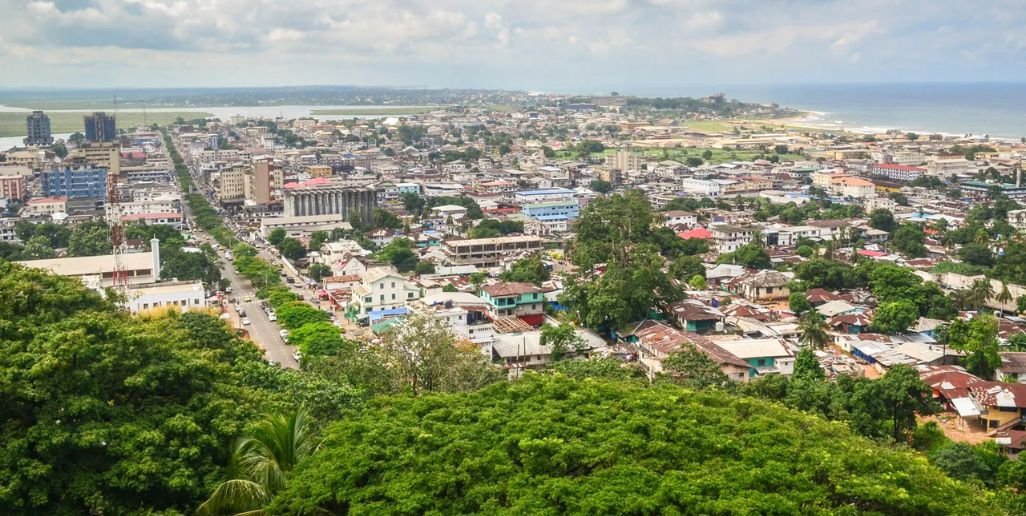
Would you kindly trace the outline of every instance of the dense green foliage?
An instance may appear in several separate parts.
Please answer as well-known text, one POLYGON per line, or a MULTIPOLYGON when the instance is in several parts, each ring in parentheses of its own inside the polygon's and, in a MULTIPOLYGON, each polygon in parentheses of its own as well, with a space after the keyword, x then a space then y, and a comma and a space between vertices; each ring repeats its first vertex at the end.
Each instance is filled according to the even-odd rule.
POLYGON ((470 238, 492 238, 511 234, 524 232, 524 223, 521 221, 505 220, 501 221, 494 219, 485 219, 471 229, 468 234, 470 238))
POLYGON ((501 277, 504 281, 515 282, 524 282, 539 285, 550 278, 550 272, 541 258, 541 254, 535 254, 517 261, 511 264, 509 269, 502 272, 501 277))
POLYGON ((255 347, 235 337, 221 321, 207 314, 170 312, 157 318, 132 318, 72 278, 64 278, 0 262, 0 315, 0 443, 0 477, 4 478, 0 504, 7 513, 73 514, 96 513, 120 514, 161 510, 191 511, 224 473, 229 453, 226 445, 242 433, 245 423, 261 411, 280 409, 301 401, 321 415, 354 405, 360 398, 339 384, 326 384, 266 365, 255 347))
POLYGON ((594 514, 675 512, 792 514, 802 512, 922 514, 958 514, 997 510, 980 490, 950 479, 923 458, 907 451, 894 451, 851 434, 845 427, 765 403, 715 392, 695 392, 667 384, 649 388, 634 384, 536 376, 513 383, 501 383, 471 394, 381 399, 373 408, 339 422, 327 429, 321 450, 297 468, 285 492, 272 504, 271 512, 296 514, 389 512, 398 514, 447 513, 585 513, 594 514))

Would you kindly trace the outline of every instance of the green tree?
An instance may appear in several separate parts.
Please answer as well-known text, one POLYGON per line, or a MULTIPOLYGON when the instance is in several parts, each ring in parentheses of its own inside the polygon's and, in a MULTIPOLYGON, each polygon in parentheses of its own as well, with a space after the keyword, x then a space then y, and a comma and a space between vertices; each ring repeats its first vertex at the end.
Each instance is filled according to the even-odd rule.
POLYGON ((331 276, 333 273, 331 267, 320 263, 316 263, 309 266, 307 272, 310 278, 319 283, 323 278, 331 276))
POLYGON ((314 453, 317 447, 317 440, 314 435, 312 422, 303 408, 287 414, 266 414, 252 427, 247 435, 236 442, 232 454, 232 468, 236 476, 219 484, 209 498, 197 510, 197 514, 250 513, 260 511, 271 501, 274 495, 285 489, 289 475, 296 466, 314 453))
POLYGON ((689 287, 690 287, 694 290, 705 290, 707 287, 707 283, 704 275, 698 274, 694 274, 688 282, 689 287))
POLYGON ((696 275, 705 277, 706 270, 701 259, 694 256, 689 256, 684 255, 679 256, 670 263, 669 270, 669 274, 680 281, 688 281, 696 275))
POLYGON ((589 184, 590 189, 598 193, 603 194, 609 193, 612 189, 612 185, 610 182, 599 179, 591 180, 590 185, 589 184))
POLYGON ((925 235, 923 231, 919 226, 912 224, 903 224, 895 231, 891 244, 894 248, 908 258, 915 258, 922 257, 926 255, 927 250, 924 244, 925 239, 925 235))
POLYGON ((583 340, 578 334, 575 327, 571 324, 567 323, 562 323, 558 325, 552 325, 547 323, 542 325, 541 329, 540 344, 551 348, 551 356, 553 361, 558 361, 565 357, 568 353, 573 353, 583 348, 585 344, 583 340))
POLYGON ((81 223, 74 227, 70 235, 68 246, 68 254, 72 256, 92 256, 108 254, 112 254, 112 245, 108 233, 108 228, 106 224, 101 221, 91 221, 81 223))
POLYGON ((268 237, 268 243, 275 247, 279 247, 283 241, 287 236, 287 234, 285 230, 281 228, 274 228, 270 233, 268 237))
POLYGON ((419 260, 414 269, 415 274, 418 275, 433 274, 435 271, 435 266, 431 261, 419 260))
POLYGON ((804 346, 814 349, 822 349, 831 343, 831 339, 829 335, 826 331, 826 324, 821 314, 813 309, 803 314, 799 321, 799 342, 804 346))
POLYGON ((314 231, 310 234, 309 243, 309 251, 319 251, 323 244, 329 240, 329 234, 324 231, 314 231))
POLYGON ((875 209, 870 214, 869 225, 875 229, 881 230, 890 233, 894 231, 897 225, 891 212, 885 209, 875 209))
POLYGON ((814 352, 811 347, 805 347, 800 350, 796 356, 792 377, 794 380, 803 380, 824 381, 826 377, 814 352))
POLYGON ((874 315, 872 322, 872 326, 873 330, 881 333, 890 334, 900 333, 906 331, 919 317, 919 312, 918 307, 908 301, 895 301, 886 303, 880 305, 874 315))
POLYGON ((929 457, 931 462, 953 478, 964 480, 975 480, 987 485, 993 485, 1001 467, 1007 460, 1003 453, 992 443, 988 445, 974 445, 958 442, 952 442, 933 451, 929 457))
POLYGON ((701 156, 704 160, 708 161, 712 159, 713 157, 713 153, 710 149, 706 149, 702 154, 701 156))
POLYGON ((372 213, 371 223, 374 228, 381 228, 393 230, 397 230, 403 228, 403 223, 397 216, 386 210, 376 207, 372 213))
POLYGON ((812 305, 808 300, 803 292, 791 292, 788 298, 790 311, 795 314, 799 315, 807 311, 812 309, 812 305))
POLYGON ((969 301, 974 307, 981 308, 985 307, 988 301, 995 297, 994 289, 990 281, 984 277, 973 282, 969 289, 969 301))
POLYGON ((805 512, 841 513, 868 510, 882 514, 971 514, 999 512, 992 495, 973 485, 950 480, 914 451, 899 449, 855 436, 845 428, 775 405, 711 390, 699 392, 669 384, 646 386, 640 382, 581 380, 555 375, 529 375, 518 382, 502 382, 468 394, 394 398, 348 417, 327 428, 321 449, 296 469, 285 490, 267 511, 274 514, 361 513, 387 511, 414 514, 542 513, 639 514, 652 512, 705 513, 739 512, 795 514, 805 512), (459 481, 465 471, 476 471, 472 482, 459 481), (773 493, 766 493, 767 478, 773 479, 773 493))
POLYGON ((958 252, 958 256, 963 262, 984 267, 991 267, 994 262, 994 257, 988 245, 984 244, 969 243, 963 246, 958 252))
POLYGON ((999 355, 998 326, 997 320, 992 315, 982 314, 967 322, 958 318, 947 328, 945 337, 949 346, 955 350, 964 352, 965 356, 962 361, 968 371, 984 379, 993 379, 995 369, 1000 366, 1001 360, 999 355))
POLYGON ((283 239, 278 247, 283 257, 292 260, 298 260, 306 257, 306 249, 299 240, 291 237, 287 237, 283 239))
POLYGON ((314 322, 303 324, 289 333, 289 343, 298 346, 304 357, 329 356, 336 354, 345 344, 341 336, 339 329, 329 322, 314 322))
POLYGON ((29 260, 40 259, 53 258, 56 254, 48 239, 44 236, 40 235, 30 237, 27 242, 23 250, 23 256, 29 260))
POLYGON ((663 361, 663 368, 674 382, 683 385, 696 388, 701 388, 726 385, 729 380, 727 376, 722 372, 718 364, 711 359, 706 353, 689 344, 685 344, 679 350, 672 353, 663 361))
POLYGON ((704 164, 704 159, 694 156, 690 156, 685 159, 685 164, 689 167, 693 168, 701 166, 704 164))
POLYGON ((532 283, 536 285, 540 285, 545 281, 549 280, 550 276, 550 272, 543 261, 540 254, 535 254, 517 261, 511 264, 509 269, 501 273, 500 278, 505 281, 512 282, 521 282, 532 283))
POLYGON ((765 248, 754 242, 740 247, 733 252, 723 255, 718 259, 718 263, 731 263, 748 268, 764 269, 768 269, 772 268, 772 263, 769 255, 765 248))
POLYGON ((326 322, 331 318, 328 314, 311 306, 305 302, 299 301, 293 301, 277 307, 277 318, 286 329, 293 330, 298 329, 305 325, 320 322, 326 322))

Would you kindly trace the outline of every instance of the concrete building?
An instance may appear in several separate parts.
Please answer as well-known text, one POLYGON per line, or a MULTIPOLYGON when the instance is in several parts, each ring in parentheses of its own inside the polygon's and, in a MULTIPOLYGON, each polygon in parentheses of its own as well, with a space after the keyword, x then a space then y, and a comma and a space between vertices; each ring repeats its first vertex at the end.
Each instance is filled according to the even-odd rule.
POLYGON ((350 306, 347 310, 347 316, 356 319, 366 317, 373 311, 401 308, 421 297, 421 290, 402 275, 390 268, 375 268, 367 271, 362 277, 361 284, 353 288, 352 299, 350 306))
POLYGON ((249 167, 242 163, 236 163, 221 170, 218 176, 217 187, 217 198, 222 203, 227 203, 240 201, 244 199, 246 190, 246 177, 249 167))
POLYGON ((870 172, 872 175, 896 181, 904 181, 902 182, 912 181, 926 174, 927 169, 915 166, 891 163, 877 163, 871 167, 870 172))
POLYGON ((96 112, 92 114, 84 116, 85 140, 92 142, 112 142, 117 138, 117 134, 115 117, 102 112, 96 112))
POLYGON ((17 236, 15 229, 16 219, 10 218, 0 218, 0 242, 7 243, 20 243, 20 240, 17 236))
POLYGON ((708 179, 686 178, 682 180, 682 188, 691 193, 711 197, 717 197, 728 194, 732 190, 737 191, 741 191, 741 184, 739 181, 726 179, 708 179))
POLYGON ((183 312, 198 309, 204 309, 208 307, 207 299, 202 282, 173 282, 129 287, 126 293, 126 308, 132 313, 148 310, 166 308, 175 308, 183 312))
POLYGON ((26 117, 26 124, 27 136, 23 139, 23 143, 28 146, 48 146, 52 144, 54 140, 51 134, 51 125, 49 117, 42 111, 33 111, 30 115, 26 117))
POLYGON ((29 200, 22 211, 21 216, 27 218, 37 218, 50 217, 56 213, 67 213, 67 202, 68 198, 65 196, 58 196, 52 197, 34 198, 29 200))
POLYGON ((0 176, 0 198, 15 199, 23 199, 27 194, 25 176, 19 175, 13 175, 9 176, 0 176))
POLYGON ((520 254, 537 252, 542 249, 542 239, 537 236, 509 236, 493 238, 454 240, 446 241, 443 245, 443 251, 451 263, 458 265, 474 265, 480 267, 493 267, 499 265, 503 258, 510 257, 520 254))
POLYGON ((70 199, 88 198, 93 199, 104 199, 106 195, 108 172, 107 168, 92 167, 76 169, 68 168, 44 171, 41 177, 42 189, 45 196, 65 196, 70 199))
POLYGON ((528 190, 515 192, 513 196, 514 202, 522 206, 524 205, 548 202, 564 202, 574 200, 576 196, 575 190, 563 188, 548 188, 546 189, 528 190))
POLYGON ((739 226, 724 224, 716 224, 709 227, 717 247, 718 253, 727 253, 732 252, 743 246, 752 242, 757 231, 757 228, 745 226, 739 226))
POLYGON ((480 289, 480 296, 488 305, 488 316, 493 320, 506 317, 515 317, 533 326, 540 326, 544 321, 544 297, 540 288, 530 283, 512 282, 503 282, 485 286, 480 289))
POLYGON ((375 190, 371 187, 366 188, 343 186, 324 178, 317 178, 306 182, 287 185, 284 189, 284 216, 289 217, 297 217, 340 214, 347 221, 357 217, 364 221, 371 220, 373 210, 377 205, 377 198, 375 190))
POLYGON ((319 177, 330 177, 334 174, 332 166, 327 165, 311 165, 307 166, 306 170, 309 175, 314 178, 319 177))
POLYGON ((621 172, 641 170, 642 160, 641 156, 629 151, 621 150, 613 154, 605 156, 605 165, 611 169, 621 172))
MULTIPOLYGON (((78 278, 88 285, 93 284, 100 287, 109 287, 114 285, 114 275, 115 271, 113 255, 100 255, 102 256, 73 257, 24 261, 16 262, 27 267, 43 269, 58 275, 78 278)), ((160 263, 159 240, 155 238, 150 241, 152 250, 148 252, 124 254, 122 258, 122 263, 124 272, 130 285, 152 283, 158 280, 160 276, 160 263)))

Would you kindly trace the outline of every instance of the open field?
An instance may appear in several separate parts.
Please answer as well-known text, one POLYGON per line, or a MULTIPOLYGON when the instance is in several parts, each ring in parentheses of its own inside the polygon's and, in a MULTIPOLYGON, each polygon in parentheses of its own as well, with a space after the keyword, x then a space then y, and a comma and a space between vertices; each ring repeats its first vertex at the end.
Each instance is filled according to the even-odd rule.
POLYGON ((328 109, 315 109, 311 111, 311 115, 331 115, 335 116, 354 115, 378 115, 385 116, 406 115, 423 114, 440 108, 443 106, 399 106, 395 107, 372 107, 364 108, 328 109))
MULTIPOLYGON (((75 112, 48 112, 51 122, 51 130, 54 134, 78 132, 83 131, 83 117, 87 113, 75 112)), ((25 119, 28 113, 0 112, 0 137, 24 136, 26 132, 26 124, 25 119)), ((213 116, 209 113, 198 111, 182 111, 180 112, 149 112, 145 114, 145 123, 164 125, 174 121, 178 117, 188 120, 213 116)), ((144 122, 144 112, 118 112, 117 117, 117 128, 128 128, 144 122)))

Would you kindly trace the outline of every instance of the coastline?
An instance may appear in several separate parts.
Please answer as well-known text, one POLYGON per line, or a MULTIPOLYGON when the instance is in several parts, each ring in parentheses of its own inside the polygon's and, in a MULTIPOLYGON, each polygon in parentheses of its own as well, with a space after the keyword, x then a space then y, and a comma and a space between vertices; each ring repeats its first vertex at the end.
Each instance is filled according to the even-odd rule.
MULTIPOLYGON (((829 112, 801 110, 801 115, 783 118, 767 119, 739 120, 739 122, 757 123, 773 126, 778 126, 784 129, 811 129, 828 132, 835 132, 851 134, 860 136, 881 134, 890 131, 896 131, 903 134, 910 132, 921 135, 937 134, 947 138, 983 138, 985 134, 963 133, 954 133, 921 129, 914 129, 898 127, 885 127, 853 126, 837 120, 829 121, 829 112)), ((988 135, 987 139, 995 141, 1014 143, 1020 141, 1018 137, 988 135)))

